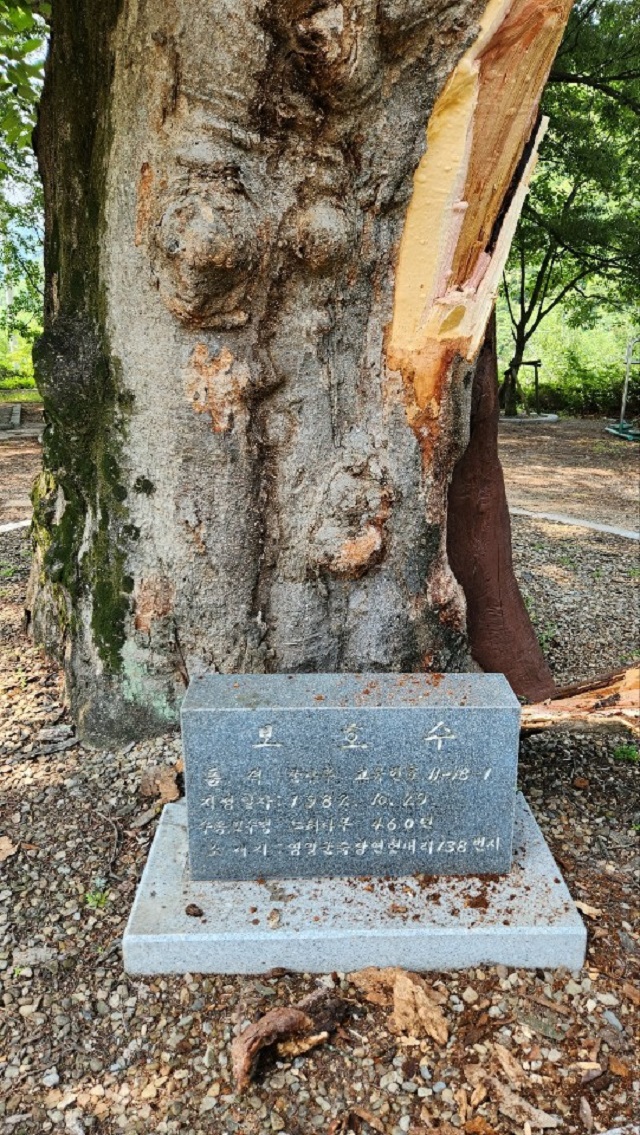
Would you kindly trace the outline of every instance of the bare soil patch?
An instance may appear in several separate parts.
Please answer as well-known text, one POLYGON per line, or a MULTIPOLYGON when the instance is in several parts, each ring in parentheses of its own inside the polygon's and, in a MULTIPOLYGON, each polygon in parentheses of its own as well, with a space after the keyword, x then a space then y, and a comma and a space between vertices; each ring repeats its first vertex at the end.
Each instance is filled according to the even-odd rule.
MULTIPOLYGON (((0 855, 0 1125, 17 1135, 46 1132, 224 1135, 314 1135, 372 1135, 522 1135, 535 1108, 554 1118, 562 1135, 587 1135, 634 1122, 638 1117, 640 1002, 640 778, 636 742, 627 734, 540 734, 522 742, 520 782, 575 898, 582 903, 590 936, 586 966, 575 974, 490 967, 426 976, 447 1022, 447 1041, 399 1036, 390 1026, 388 1006, 373 1004, 348 976, 271 975, 254 978, 206 977, 139 979, 124 975, 119 944, 157 821, 143 791, 149 766, 176 764, 180 740, 172 734, 117 751, 90 751, 79 744, 68 716, 59 668, 23 635, 22 608, 30 555, 27 532, 0 534, 0 855), (240 1095, 231 1070, 232 1038, 270 1009, 293 1005, 321 985, 343 1002, 345 1018, 325 1044, 292 1059, 261 1056, 256 1077, 240 1095)), ((562 683, 617 667, 635 655, 638 639, 638 548, 632 542, 557 524, 514 518, 514 552, 517 574, 555 676, 562 683)), ((534 511, 562 511, 632 527, 625 487, 636 450, 619 442, 603 443, 591 423, 576 423, 542 444, 524 431, 503 443, 511 494, 534 460, 563 497, 526 496, 517 503, 534 511), (602 463, 603 480, 588 477, 593 453, 602 463), (578 486, 580 504, 566 494, 568 482, 578 486)), ((33 438, 0 441, 0 475, 14 458, 11 484, 1 477, 2 494, 25 497, 41 458, 33 438)), ((3 519, 21 519, 29 505, 9 506, 2 496, 3 519)))
POLYGON ((535 512, 554 512, 638 531, 640 516, 640 444, 618 440, 605 432, 603 420, 565 419, 552 424, 501 424, 499 436, 500 458, 504 469, 509 505, 535 512))

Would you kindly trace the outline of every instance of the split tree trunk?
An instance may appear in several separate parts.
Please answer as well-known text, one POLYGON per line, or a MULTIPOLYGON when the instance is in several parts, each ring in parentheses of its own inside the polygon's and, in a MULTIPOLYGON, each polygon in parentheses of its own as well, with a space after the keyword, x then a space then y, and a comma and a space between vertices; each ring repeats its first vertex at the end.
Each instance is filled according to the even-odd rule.
POLYGON ((504 672, 515 691, 524 691, 532 702, 549 698, 556 691, 552 675, 534 636, 530 620, 513 571, 510 516, 498 453, 498 431, 499 415, 495 320, 494 316, 476 366, 472 394, 470 441, 455 469, 449 491, 447 540, 450 564, 464 591, 467 607, 467 627, 474 658, 486 672, 504 672))
POLYGON ((472 665, 464 595, 450 568, 446 548, 447 491, 452 472, 468 441, 473 368, 535 159, 539 100, 572 0, 354 0, 325 4, 301 0, 103 0, 99 5, 53 0, 53 35, 37 144, 46 193, 46 327, 37 352, 37 372, 47 411, 45 470, 35 490, 36 559, 28 605, 37 638, 64 656, 73 706, 84 737, 105 740, 161 729, 174 720, 186 680, 203 671, 460 670, 472 665))

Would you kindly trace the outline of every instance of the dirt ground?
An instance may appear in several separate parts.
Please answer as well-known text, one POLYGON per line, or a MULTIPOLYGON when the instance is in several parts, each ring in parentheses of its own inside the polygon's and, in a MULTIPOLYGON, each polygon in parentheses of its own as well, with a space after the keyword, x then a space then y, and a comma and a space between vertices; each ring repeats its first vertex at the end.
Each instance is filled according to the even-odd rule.
POLYGON ((39 434, 42 428, 41 408, 35 406, 23 407, 21 427, 17 430, 0 431, 0 524, 27 519, 31 514, 30 492, 33 481, 40 468, 42 450, 39 440, 39 434))
MULTIPOLYGON (((22 605, 30 557, 26 531, 1 534, 0 685, 4 716, 0 725, 0 872, 0 1128, 17 1135, 52 1133, 228 1135, 349 1135, 530 1135, 550 1127, 565 1135, 588 1135, 623 1127, 627 1135, 639 1135, 640 1068, 636 1049, 640 1038, 640 810, 637 744, 625 732, 598 736, 541 734, 521 744, 520 782, 586 922, 590 938, 585 966, 576 972, 479 967, 464 972, 426 974, 424 989, 440 1014, 437 1034, 393 1025, 391 996, 376 997, 361 976, 274 973, 254 978, 198 976, 141 979, 124 974, 119 944, 161 807, 142 792, 145 775, 153 764, 174 769, 180 754, 179 738, 171 734, 116 751, 90 751, 79 744, 65 710, 60 672, 23 634, 22 605), (315 990, 326 993, 343 1019, 318 1047, 301 1056, 266 1055, 246 1091, 240 1093, 230 1063, 232 1039, 271 1009, 288 1007, 315 990)), ((527 540, 542 541, 533 524, 520 520, 523 555, 527 540)), ((556 655, 559 668, 572 665, 560 635, 556 655)))
POLYGON ((500 455, 505 475, 509 505, 535 512, 553 512, 638 531, 640 527, 640 445, 620 440, 605 432, 603 420, 566 419, 546 425, 500 423, 500 455))

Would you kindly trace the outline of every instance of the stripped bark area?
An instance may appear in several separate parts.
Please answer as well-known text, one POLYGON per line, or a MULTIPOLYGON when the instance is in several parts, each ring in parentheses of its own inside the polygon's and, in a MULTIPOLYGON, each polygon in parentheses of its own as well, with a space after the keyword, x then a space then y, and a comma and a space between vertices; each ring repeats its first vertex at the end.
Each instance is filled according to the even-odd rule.
POLYGON ((553 696, 555 686, 518 587, 513 568, 511 545, 511 526, 502 470, 498 455, 498 432, 499 412, 494 319, 489 330, 475 370, 472 397, 470 440, 467 449, 455 468, 449 492, 447 533, 449 562, 466 595, 468 634, 473 657, 485 671, 504 673, 516 693, 534 701, 553 696))
MULTIPOLYGON (((537 117, 541 94, 574 0, 489 0, 477 37, 459 62, 434 107, 427 130, 427 148, 417 170, 400 248, 388 360, 402 374, 408 415, 432 478, 427 504, 430 517, 441 527, 443 549, 446 542, 447 491, 457 447, 452 442, 461 405, 468 408, 455 385, 470 383, 472 377, 462 364, 476 361, 492 313, 500 280, 547 125, 537 117)), ((531 698, 551 692, 553 683, 538 646, 510 566, 508 514, 500 508, 501 526, 495 531, 495 546, 487 559, 491 536, 485 528, 482 539, 458 534, 459 548, 484 554, 481 562, 453 567, 469 607, 467 625, 473 657, 484 667, 506 673, 517 692, 531 698), (478 600, 490 600, 501 609, 504 626, 499 631, 478 614, 478 600), (487 572, 508 558, 510 571, 489 581, 487 572), (484 594, 478 594, 477 580, 485 574, 484 594)), ((484 471, 476 468, 476 476, 486 475, 487 495, 492 493, 492 474, 499 494, 503 478, 493 451, 484 471)), ((482 523, 481 514, 467 508, 465 520, 471 530, 482 523)))
POLYGON ((473 362, 482 343, 519 215, 535 164, 545 125, 537 120, 542 91, 574 0, 490 0, 480 24, 480 33, 453 72, 433 110, 427 132, 427 149, 417 169, 399 256, 389 360, 407 374, 418 411, 430 405, 435 419, 453 350, 473 362))
POLYGON ((472 372, 510 238, 535 160, 537 103, 571 0, 349 0, 327 4, 313 0, 109 0, 97 33, 77 20, 76 0, 56 0, 39 145, 47 198, 47 312, 38 368, 49 420, 45 470, 36 501, 36 562, 29 602, 36 635, 64 654, 73 705, 85 738, 108 739, 162 729, 176 717, 185 680, 204 671, 460 670, 470 667, 465 600, 446 555, 446 487, 468 440, 472 372))

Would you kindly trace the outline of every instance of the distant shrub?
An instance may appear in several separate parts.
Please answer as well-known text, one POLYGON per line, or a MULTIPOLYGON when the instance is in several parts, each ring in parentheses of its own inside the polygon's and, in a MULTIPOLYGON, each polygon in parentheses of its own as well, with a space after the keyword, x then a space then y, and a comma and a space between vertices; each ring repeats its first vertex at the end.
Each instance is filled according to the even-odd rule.
MULTIPOLYGON (((590 365, 575 351, 569 348, 555 361, 554 374, 547 377, 541 372, 539 396, 541 412, 562 413, 572 416, 590 416, 617 417, 620 412, 624 375, 624 365, 594 361, 590 365)), ((629 388, 626 418, 632 418, 640 415, 640 383, 634 373, 629 388)), ((533 383, 528 372, 521 383, 528 407, 532 410, 534 399, 533 383)))
POLYGON ((35 388, 34 378, 32 373, 17 373, 13 370, 0 363, 0 390, 27 389, 35 388))

